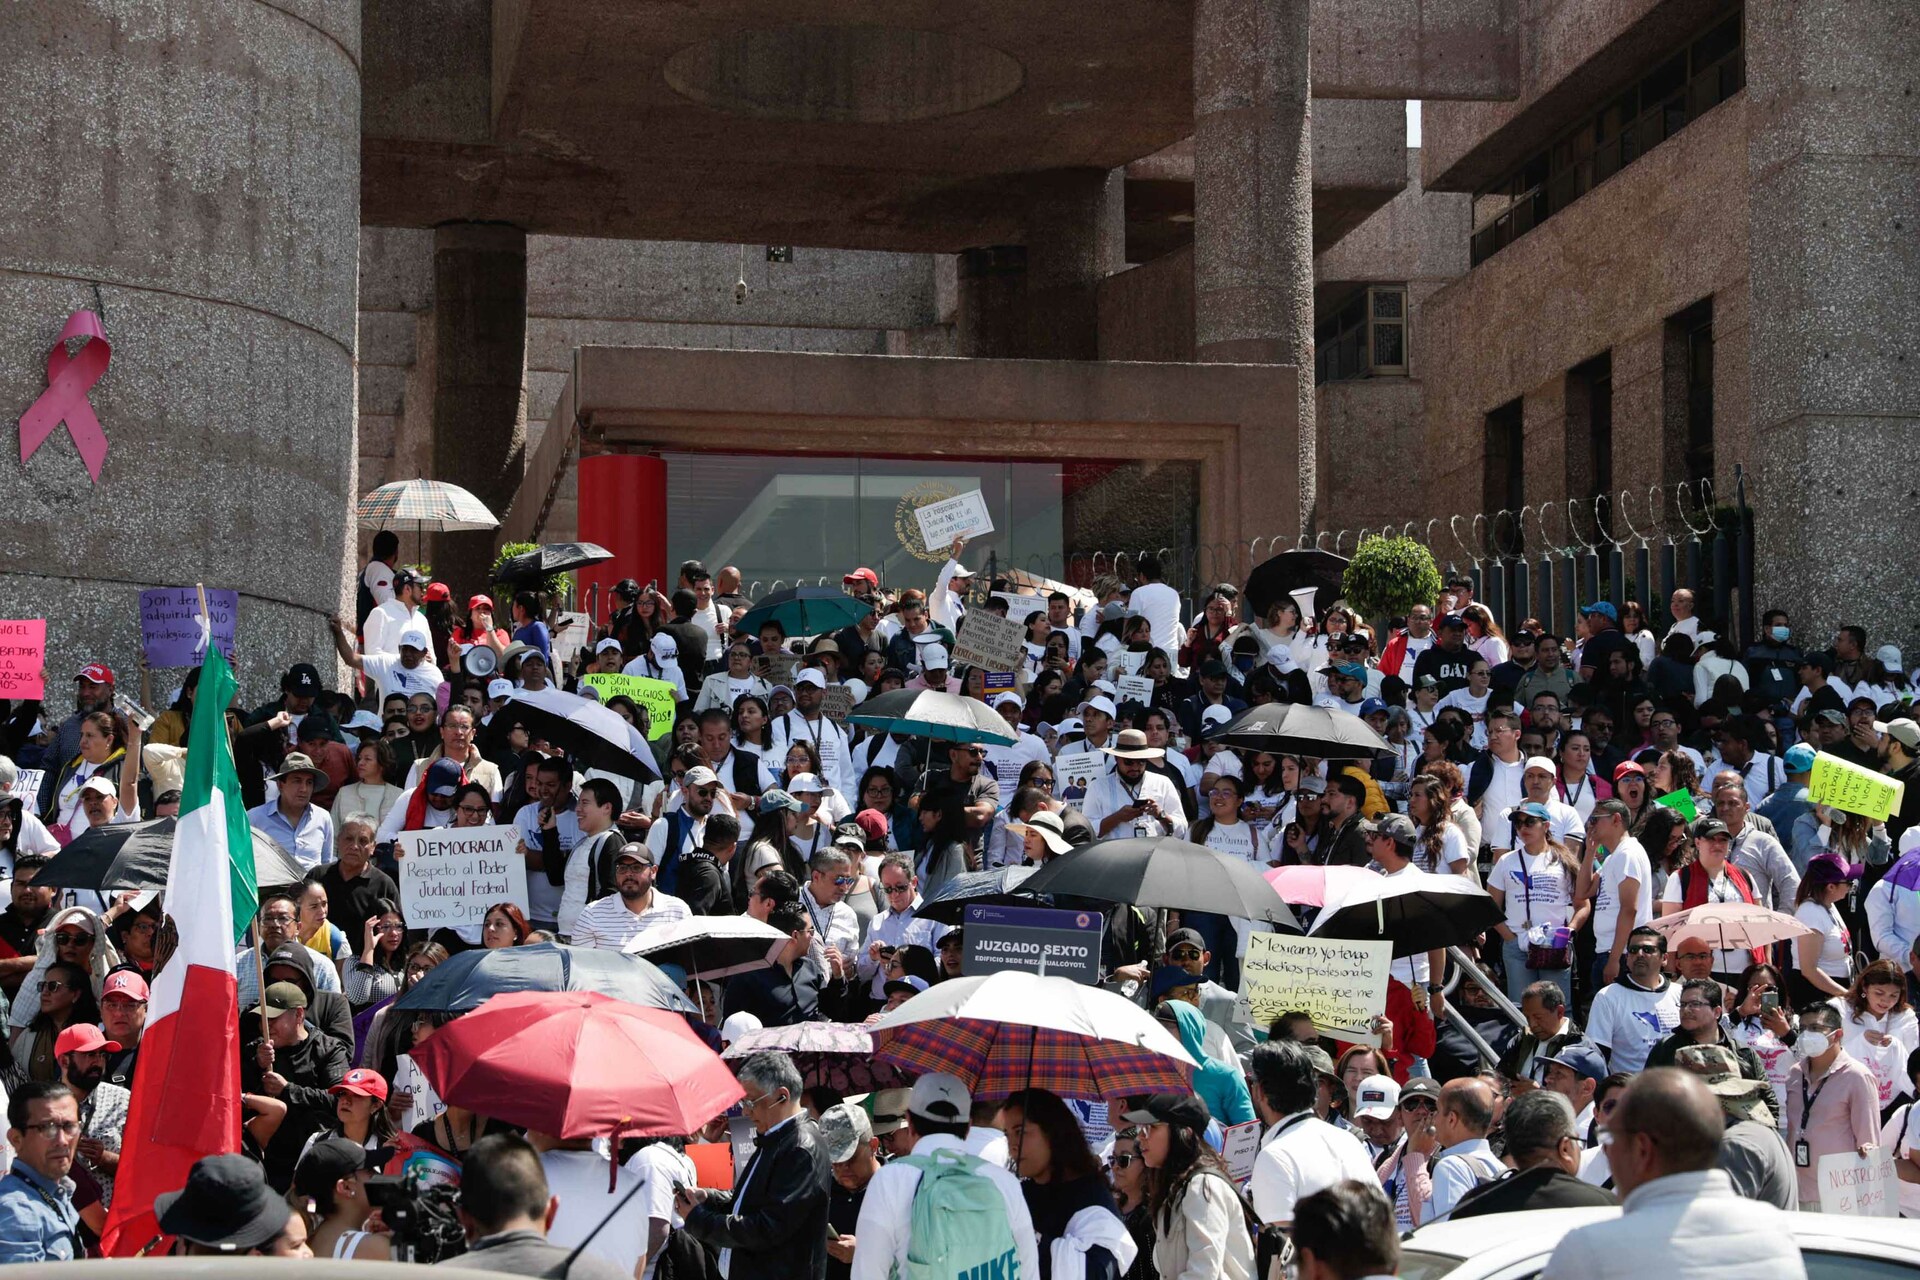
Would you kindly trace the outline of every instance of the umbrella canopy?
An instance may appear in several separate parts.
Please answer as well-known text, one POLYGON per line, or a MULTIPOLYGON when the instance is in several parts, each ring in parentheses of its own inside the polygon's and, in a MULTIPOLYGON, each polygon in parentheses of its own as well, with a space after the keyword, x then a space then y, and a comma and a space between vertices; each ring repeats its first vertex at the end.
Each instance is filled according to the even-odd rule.
POLYGON ((1238 749, 1339 760, 1366 760, 1393 752, 1386 740, 1358 717, 1344 711, 1285 703, 1269 703, 1246 709, 1206 738, 1210 741, 1238 749))
POLYGON ((1005 1096, 1029 1087, 1048 1089, 1064 1097, 1095 1098, 1191 1090, 1190 1073, 1197 1063, 1153 1016, 1120 995, 1064 978, 1004 970, 981 976, 951 979, 915 996, 869 1026, 883 1040, 877 1056, 916 1073, 943 1071, 963 1078, 977 1098, 1005 1096))
POLYGON ((515 690, 506 706, 489 722, 490 741, 503 738, 515 723, 525 725, 530 732, 563 749, 583 768, 595 768, 643 781, 659 777, 651 751, 640 731, 616 712, 597 701, 551 688, 538 691, 515 690))
POLYGON ((902 1086, 910 1082, 898 1066, 878 1060, 874 1055, 875 1042, 871 1029, 863 1025, 827 1022, 806 1022, 751 1031, 725 1048, 722 1057, 734 1061, 762 1051, 781 1051, 790 1056, 806 1087, 827 1086, 844 1095, 902 1086))
POLYGON ((1705 904, 1655 918, 1651 924, 1671 941, 1697 935, 1718 950, 1746 950, 1770 946, 1777 942, 1818 933, 1793 916, 1760 905, 1740 902, 1705 904))
POLYGON ((465 1013, 496 995, 526 992, 596 992, 634 1005, 697 1014, 697 1008, 661 970, 648 960, 611 951, 573 947, 555 942, 516 947, 467 950, 440 963, 393 1003, 396 1010, 465 1013))
POLYGON ((476 531, 498 528, 499 521, 479 499, 463 488, 440 481, 413 479, 385 484, 364 496, 357 507, 361 527, 401 531, 476 531))
POLYGON ((790 940, 787 933, 747 916, 711 916, 690 918, 646 929, 625 944, 624 952, 643 957, 655 965, 675 964, 692 979, 716 979, 771 966, 790 940))
POLYGON ((1011 746, 1016 737, 1000 714, 979 700, 945 691, 900 689, 868 699, 849 715, 848 722, 899 735, 963 743, 992 743, 1011 746))
POLYGON ((759 600, 735 628, 736 634, 753 635, 768 621, 778 622, 786 634, 792 636, 811 636, 848 627, 874 610, 872 606, 848 594, 842 588, 825 586, 802 586, 773 592, 759 600))
POLYGON ((1252 864, 1199 845, 1167 837, 1100 840, 1051 859, 1020 885, 1021 894, 1079 897, 1151 907, 1207 912, 1269 922, 1298 933, 1299 923, 1283 899, 1252 864))
POLYGON ((1348 559, 1329 552, 1309 549, 1283 552, 1263 562, 1252 570, 1245 584, 1244 597, 1255 618, 1261 618, 1275 601, 1283 600, 1299 589, 1310 587, 1317 588, 1316 610, 1323 609, 1342 595, 1342 582, 1348 559))
POLYGON ((509 583, 540 579, 562 572, 613 559, 614 554, 598 544, 587 542, 563 542, 539 545, 534 550, 511 557, 499 565, 495 575, 499 581, 509 583))
POLYGON ((1355 881, 1323 908, 1310 931, 1310 936, 1351 940, 1391 940, 1396 959, 1450 946, 1469 946, 1475 937, 1506 918, 1484 889, 1456 875, 1411 872, 1394 877, 1375 876, 1372 882, 1355 881))
MULTIPOLYGON (((138 823, 119 823, 90 827, 54 856, 35 876, 35 884, 109 892, 125 890, 165 890, 173 847, 176 818, 166 817, 138 823)), ((263 833, 250 827, 257 882, 261 888, 295 885, 304 878, 304 869, 263 833)))
POLYGON ((654 1136, 690 1134, 740 1100, 744 1091, 729 1069, 677 1014, 634 1005, 593 992, 523 992, 493 997, 477 1009, 440 1030, 410 1052, 440 1096, 449 1103, 501 1121, 568 1139, 610 1135, 654 1136))
POLYGON ((1342 895, 1356 887, 1380 881, 1380 874, 1365 867, 1300 864, 1271 869, 1263 872, 1263 876, 1289 905, 1324 907, 1330 899, 1337 901, 1342 895))
POLYGON ((1036 871, 1032 867, 1017 865, 955 875, 924 899, 914 913, 915 917, 950 925, 961 924, 967 905, 1026 906, 1040 905, 1034 899, 1015 890, 1036 871))

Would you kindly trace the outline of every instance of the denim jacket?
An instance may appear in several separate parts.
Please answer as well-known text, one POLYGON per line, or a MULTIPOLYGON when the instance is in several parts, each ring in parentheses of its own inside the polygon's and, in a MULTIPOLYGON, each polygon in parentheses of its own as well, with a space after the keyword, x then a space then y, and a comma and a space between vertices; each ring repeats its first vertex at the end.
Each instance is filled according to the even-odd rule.
POLYGON ((70 1179, 50 1180, 17 1158, 10 1173, 0 1180, 0 1264, 74 1259, 82 1254, 78 1242, 79 1217, 71 1199, 75 1184, 70 1179))

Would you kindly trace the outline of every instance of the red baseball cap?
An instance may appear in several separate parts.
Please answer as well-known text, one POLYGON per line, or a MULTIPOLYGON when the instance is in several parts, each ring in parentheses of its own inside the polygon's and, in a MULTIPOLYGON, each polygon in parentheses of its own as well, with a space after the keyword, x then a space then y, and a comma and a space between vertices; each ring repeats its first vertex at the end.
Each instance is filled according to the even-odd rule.
POLYGON ((855 816, 854 820, 868 840, 881 841, 885 839, 889 831, 889 822, 887 816, 875 809, 864 809, 855 816))
POLYGON ((122 1047, 118 1042, 107 1040, 99 1027, 89 1023, 71 1025, 63 1030, 57 1036, 54 1049, 56 1058, 71 1053, 82 1053, 99 1051, 118 1052, 122 1047))
POLYGON ((494 610, 494 602, 491 597, 483 594, 478 594, 470 597, 468 609, 470 613, 477 610, 484 610, 490 612, 494 610))
POLYGON ((141 975, 131 970, 117 970, 106 977, 101 994, 101 1000, 118 995, 137 1001, 144 1002, 149 1000, 150 994, 148 983, 141 975))
POLYGON ((842 583, 849 583, 857 581, 864 581, 877 588, 878 584, 877 575, 872 569, 862 566, 845 575, 842 583))
POLYGON ((450 589, 444 582, 432 582, 427 587, 423 599, 428 602, 450 601, 451 597, 450 589))
POLYGON ((112 686, 115 682, 114 673, 105 664, 95 663, 82 668, 76 675, 75 680, 84 680, 92 683, 112 686))
POLYGON ((350 1094, 367 1097, 383 1102, 388 1099, 388 1084, 379 1072, 366 1068, 355 1068, 348 1071, 341 1081, 329 1088, 328 1092, 333 1095, 350 1094))
POLYGON ((1612 776, 1612 781, 1617 785, 1623 776, 1632 775, 1646 776, 1645 768, 1636 762, 1630 760, 1621 762, 1614 770, 1612 776))

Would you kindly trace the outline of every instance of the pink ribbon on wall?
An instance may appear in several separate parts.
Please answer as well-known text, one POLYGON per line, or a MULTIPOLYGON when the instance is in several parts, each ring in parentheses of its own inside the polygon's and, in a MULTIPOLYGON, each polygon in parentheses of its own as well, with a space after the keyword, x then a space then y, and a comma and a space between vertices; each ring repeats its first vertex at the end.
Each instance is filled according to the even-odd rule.
POLYGON ((63 420, 96 485, 109 447, 104 431, 86 395, 108 369, 111 351, 98 316, 90 309, 72 312, 48 358, 48 388, 19 419, 21 460, 25 463, 63 420), (85 339, 78 351, 70 355, 65 344, 76 336, 85 339))

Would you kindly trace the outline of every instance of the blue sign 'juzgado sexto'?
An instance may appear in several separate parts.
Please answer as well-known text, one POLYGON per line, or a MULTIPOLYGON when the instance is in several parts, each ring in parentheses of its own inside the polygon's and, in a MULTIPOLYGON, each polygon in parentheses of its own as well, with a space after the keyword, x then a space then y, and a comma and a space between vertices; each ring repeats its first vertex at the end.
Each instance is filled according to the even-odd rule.
POLYGON ((965 909, 962 973, 971 976, 1009 968, 1055 976, 1091 985, 1099 983, 1103 916, 1097 911, 970 905, 965 909))

